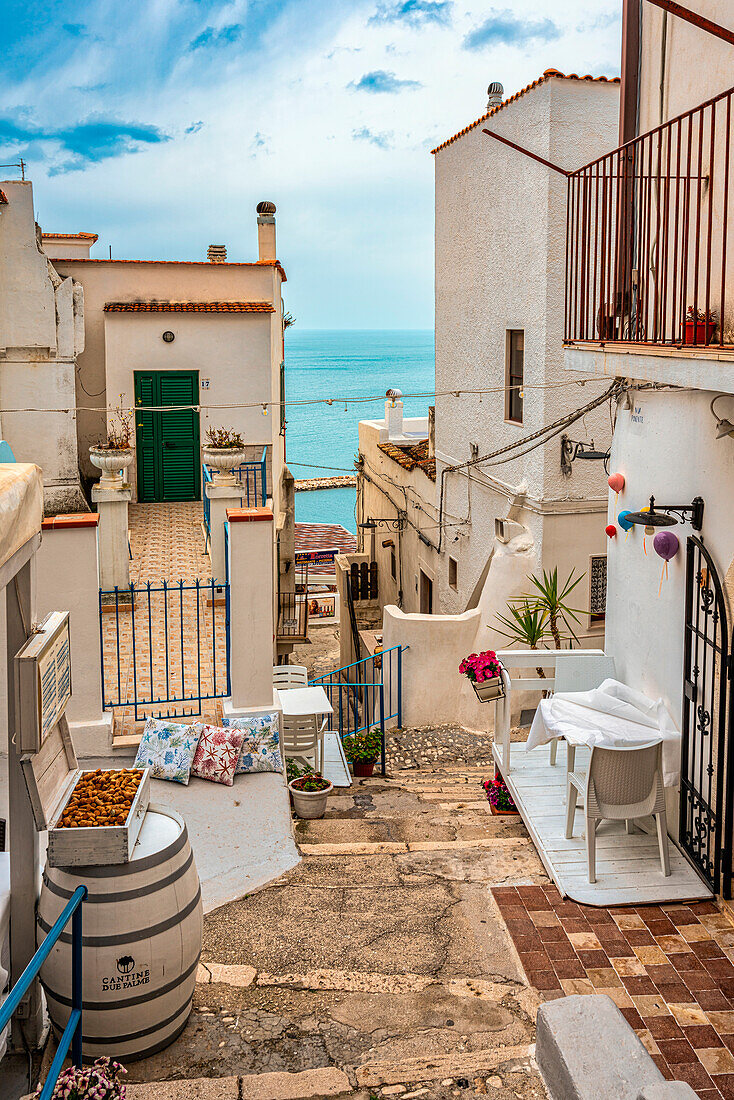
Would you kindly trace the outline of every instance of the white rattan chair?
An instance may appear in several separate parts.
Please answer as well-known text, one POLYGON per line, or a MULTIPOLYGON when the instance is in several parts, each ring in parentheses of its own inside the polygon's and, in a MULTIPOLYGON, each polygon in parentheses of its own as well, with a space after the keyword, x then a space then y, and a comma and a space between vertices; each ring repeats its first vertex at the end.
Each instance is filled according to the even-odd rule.
POLYGON ((316 715, 293 716, 281 715, 281 731, 280 738, 281 748, 284 758, 307 760, 313 760, 314 771, 323 772, 323 735, 326 722, 321 723, 316 715))
POLYGON ((668 877, 670 873, 662 761, 662 742, 658 739, 644 745, 626 745, 615 747, 592 746, 587 774, 570 771, 567 780, 567 794, 566 839, 572 839, 577 799, 581 793, 585 800, 584 804, 589 883, 596 883, 596 828, 600 820, 625 820, 628 833, 635 818, 655 816, 663 876, 668 877))
POLYGON ((273 666, 273 686, 279 690, 285 690, 293 688, 308 687, 308 671, 305 666, 286 664, 281 665, 273 666))
MULTIPOLYGON (((556 656, 554 693, 586 691, 596 688, 606 679, 615 676, 615 665, 613 657, 599 654, 575 654, 570 650, 568 654, 560 653, 556 656)), ((558 740, 554 739, 550 744, 550 766, 556 766, 558 740)))

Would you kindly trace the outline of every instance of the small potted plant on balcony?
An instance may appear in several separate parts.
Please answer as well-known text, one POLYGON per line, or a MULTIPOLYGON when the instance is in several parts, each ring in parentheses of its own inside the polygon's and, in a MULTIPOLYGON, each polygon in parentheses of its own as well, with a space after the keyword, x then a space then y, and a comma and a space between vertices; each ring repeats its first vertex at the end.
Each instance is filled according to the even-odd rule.
POLYGON ((501 674, 502 666, 494 651, 485 651, 478 653, 473 653, 463 659, 459 666, 459 672, 470 680, 478 699, 482 701, 491 701, 503 697, 505 693, 501 674))
POLYGON ((99 484, 101 488, 119 489, 124 485, 123 472, 133 462, 134 452, 132 446, 132 412, 124 411, 122 407, 123 395, 120 395, 120 403, 109 423, 106 438, 89 448, 90 460, 102 473, 99 484))
POLYGON ((501 775, 496 774, 494 778, 485 780, 482 785, 486 793, 492 815, 511 814, 519 814, 517 809, 510 793, 501 775))
MULTIPOLYGON (((125 1100, 126 1088, 119 1078, 127 1072, 121 1064, 107 1057, 97 1059, 92 1065, 79 1068, 71 1066, 61 1071, 51 1094, 51 1100, 83 1100, 94 1097, 98 1100, 125 1100)), ((39 1100, 43 1086, 39 1084, 33 1096, 33 1100, 39 1100)))
POLYGON ((233 429, 227 428, 209 428, 206 433, 206 441, 203 447, 204 462, 213 469, 213 485, 231 485, 235 483, 234 470, 246 461, 246 449, 242 435, 233 429))
POLYGON ((354 776, 364 778, 372 776, 375 764, 380 754, 382 746, 382 732, 380 726, 373 726, 371 729, 357 732, 344 738, 343 745, 347 760, 351 763, 354 776))
POLYGON ((290 781, 288 785, 294 808, 299 818, 308 820, 322 818, 325 814, 328 796, 333 788, 332 784, 319 773, 315 772, 308 772, 290 781))
POLYGON ((684 325, 684 344, 689 345, 704 346, 711 343, 717 327, 718 317, 715 311, 709 310, 697 310, 691 305, 687 309, 684 325))

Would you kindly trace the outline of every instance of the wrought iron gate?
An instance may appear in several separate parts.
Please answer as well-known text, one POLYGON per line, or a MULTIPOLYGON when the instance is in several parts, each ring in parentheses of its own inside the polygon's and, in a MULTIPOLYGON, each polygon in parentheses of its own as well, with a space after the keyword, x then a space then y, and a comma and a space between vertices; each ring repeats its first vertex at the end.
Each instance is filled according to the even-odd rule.
POLYGON ((729 686, 731 658, 727 611, 722 586, 713 559, 700 538, 691 535, 687 541, 682 740, 679 838, 681 846, 702 876, 715 892, 731 897, 732 873, 732 802, 734 771, 728 748, 732 729, 732 700, 729 686))

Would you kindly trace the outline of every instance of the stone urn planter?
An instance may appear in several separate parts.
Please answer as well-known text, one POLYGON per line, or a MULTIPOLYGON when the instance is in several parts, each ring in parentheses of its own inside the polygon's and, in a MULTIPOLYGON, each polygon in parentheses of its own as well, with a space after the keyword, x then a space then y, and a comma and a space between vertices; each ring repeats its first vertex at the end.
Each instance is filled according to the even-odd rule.
POLYGON ((300 789, 296 786, 298 779, 290 782, 288 786, 295 811, 299 818, 308 820, 322 818, 326 810, 328 795, 334 789, 330 781, 323 781, 327 784, 322 790, 308 791, 300 789))
POLYGON ((203 449, 204 462, 212 469, 213 473, 212 481, 214 485, 233 485, 236 481, 233 470, 243 464, 246 460, 247 453, 245 448, 239 447, 213 447, 206 444, 203 449))
POLYGON ((99 483, 100 488, 115 489, 121 489, 125 483, 123 473, 132 463, 134 456, 133 448, 103 448, 94 446, 89 448, 90 462, 101 471, 101 477, 99 483))

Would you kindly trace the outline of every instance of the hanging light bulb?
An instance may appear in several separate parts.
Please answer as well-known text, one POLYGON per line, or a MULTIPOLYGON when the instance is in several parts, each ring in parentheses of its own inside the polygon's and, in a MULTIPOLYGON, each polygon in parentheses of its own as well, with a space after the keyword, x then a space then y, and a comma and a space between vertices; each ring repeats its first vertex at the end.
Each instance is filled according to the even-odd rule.
POLYGON ((262 412, 263 416, 267 416, 267 412, 268 412, 266 403, 262 403, 262 412))

